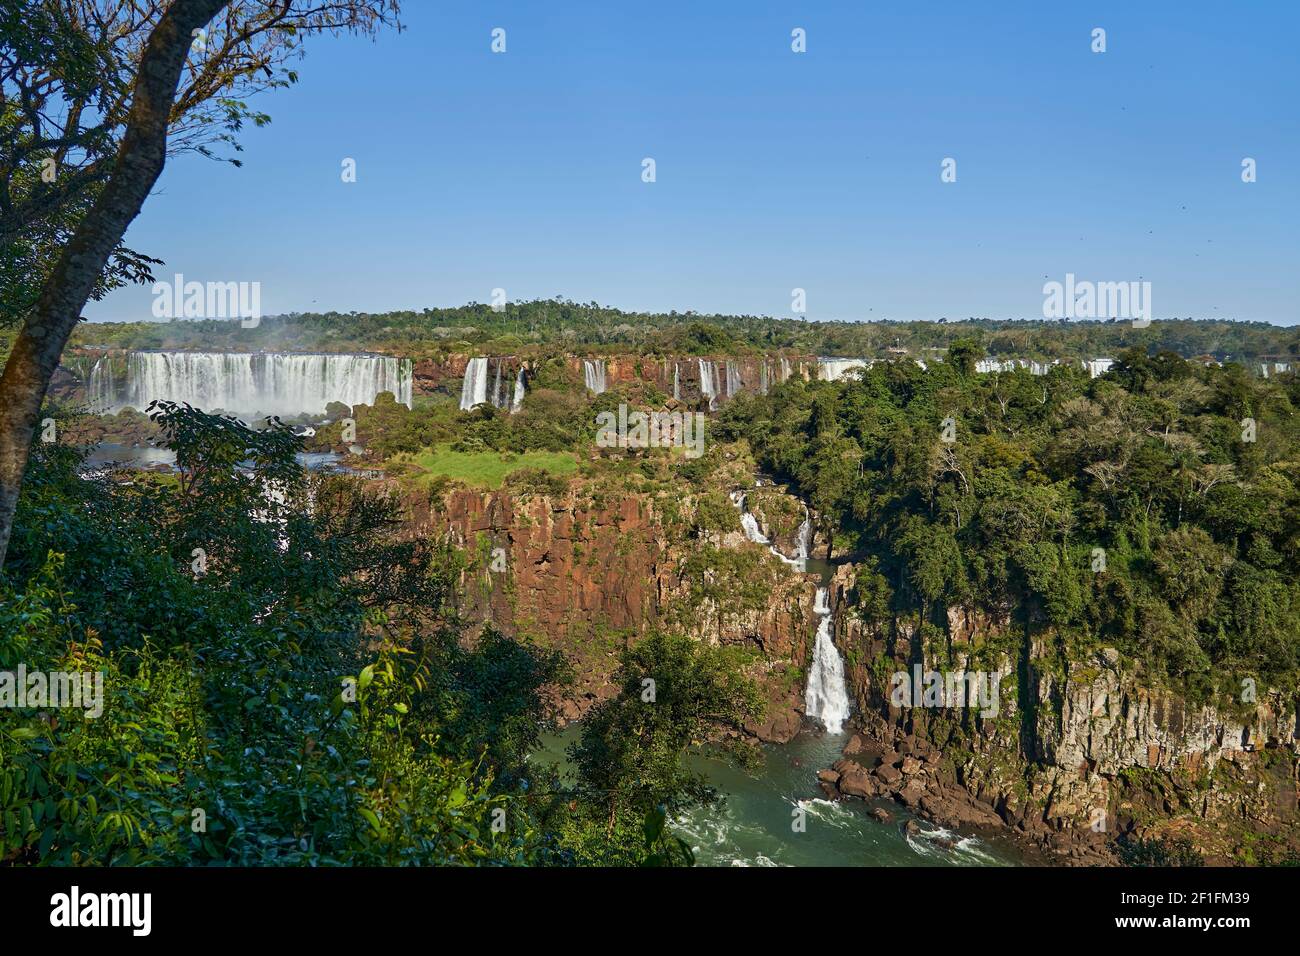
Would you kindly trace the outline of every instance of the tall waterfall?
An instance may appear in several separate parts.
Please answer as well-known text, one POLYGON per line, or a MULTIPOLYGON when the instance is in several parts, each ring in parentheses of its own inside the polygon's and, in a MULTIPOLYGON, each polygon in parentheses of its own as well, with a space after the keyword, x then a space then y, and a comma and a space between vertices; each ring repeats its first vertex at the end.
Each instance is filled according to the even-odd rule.
POLYGON ((525 396, 525 375, 522 363, 517 373, 511 405, 510 409, 512 413, 518 411, 521 406, 525 396))
POLYGON ((699 366, 700 388, 701 396, 707 400, 709 409, 713 410, 716 405, 717 391, 717 372, 715 363, 704 359, 698 359, 699 366))
POLYGON ((87 400, 90 410, 95 413, 108 413, 114 410, 117 392, 117 386, 114 379, 111 361, 106 356, 95 360, 87 386, 87 400))
POLYGON ((602 394, 606 389, 606 365, 603 359, 584 360, 584 383, 589 390, 596 394, 602 394))
POLYGON ((820 720, 831 734, 842 733, 844 721, 849 717, 850 707, 842 660, 832 638, 832 618, 827 587, 817 587, 814 610, 819 618, 812 661, 805 693, 805 714, 820 720))
POLYGON ((459 408, 463 410, 468 410, 479 404, 485 404, 487 400, 488 359, 483 357, 469 359, 466 368, 459 408))
POLYGON ((408 408, 412 405, 411 361, 387 356, 354 354, 240 353, 174 351, 128 352, 125 381, 115 381, 108 356, 96 362, 86 389, 91 402, 102 411, 116 411, 127 406, 142 410, 155 400, 187 403, 205 410, 221 410, 246 415, 322 414, 331 401, 353 406, 373 403, 377 395, 387 391, 408 408))
POLYGON ((728 360, 725 365, 726 385, 726 394, 729 399, 741 390, 743 384, 739 369, 735 362, 728 360))
POLYGON ((680 389, 680 370, 679 363, 674 360, 673 371, 673 399, 680 401, 681 396, 680 389))

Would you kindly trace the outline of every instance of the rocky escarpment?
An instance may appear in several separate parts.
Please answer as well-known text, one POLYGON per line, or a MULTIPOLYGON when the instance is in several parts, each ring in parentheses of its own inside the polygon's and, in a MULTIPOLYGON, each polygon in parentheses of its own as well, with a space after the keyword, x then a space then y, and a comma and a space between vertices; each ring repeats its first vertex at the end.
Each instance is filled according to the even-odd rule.
MULTIPOLYGON (((1255 851, 1248 843, 1261 838, 1279 853, 1300 844, 1297 807, 1297 692, 1266 690, 1229 712, 1213 705, 1189 706, 1176 691, 1146 686, 1134 664, 1106 647, 1084 660, 1061 660, 1055 635, 1041 621, 953 607, 941 625, 906 617, 868 621, 850 613, 839 613, 836 641, 846 654, 849 680, 863 724, 823 783, 830 791, 848 796, 890 798, 940 823, 1012 829, 1076 863, 1109 862, 1118 836, 1188 838, 1214 861, 1249 858, 1255 851), (975 671, 997 681, 996 707, 968 700, 954 707, 941 695, 907 697, 931 671, 945 675, 975 671)), ((854 568, 840 567, 832 591, 837 607, 854 604, 854 568)))
POLYGON ((574 489, 564 496, 520 496, 510 493, 460 489, 414 504, 416 533, 449 538, 474 558, 463 580, 464 617, 477 628, 485 623, 563 650, 576 667, 576 691, 561 707, 565 718, 577 719, 595 702, 616 692, 610 681, 622 647, 656 626, 680 628, 710 642, 733 647, 763 690, 768 709, 748 729, 763 740, 786 741, 796 735, 802 720, 802 677, 815 627, 814 584, 759 548, 745 543, 741 534, 696 539, 668 526, 689 503, 675 500, 670 509, 652 495, 630 493, 603 497, 574 489))

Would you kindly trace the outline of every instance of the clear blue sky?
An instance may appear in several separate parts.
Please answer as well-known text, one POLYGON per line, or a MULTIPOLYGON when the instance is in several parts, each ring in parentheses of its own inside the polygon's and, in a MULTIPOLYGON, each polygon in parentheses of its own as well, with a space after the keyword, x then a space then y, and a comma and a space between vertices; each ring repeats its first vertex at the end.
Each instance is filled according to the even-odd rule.
MULTIPOLYGON (((297 86, 256 100, 274 121, 243 133, 242 170, 191 155, 174 158, 127 238, 133 247, 166 260, 159 278, 261 282, 264 314, 301 310, 379 311, 488 301, 495 286, 514 299, 559 295, 626 308, 790 315, 790 289, 806 288, 810 319, 1038 318, 1045 279, 1151 280, 1155 317, 1227 317, 1293 324, 1300 320, 1300 2, 1135 2, 861 3, 666 2, 452 3, 406 0, 406 32, 368 40, 313 38, 297 86), (507 53, 490 52, 492 28, 507 30, 507 53), (1107 53, 1090 51, 1092 28, 1107 29, 1107 53), (957 159, 957 182, 939 181, 944 157, 957 159), (1257 160, 1258 182, 1241 182, 1242 158, 1257 160), (642 158, 656 159, 657 183, 641 182, 642 158), (789 48, 794 27, 807 30, 807 53, 789 48), (357 160, 357 183, 339 178, 345 156, 357 160)), ((131 288, 88 307, 94 319, 149 319, 150 290, 131 288)))

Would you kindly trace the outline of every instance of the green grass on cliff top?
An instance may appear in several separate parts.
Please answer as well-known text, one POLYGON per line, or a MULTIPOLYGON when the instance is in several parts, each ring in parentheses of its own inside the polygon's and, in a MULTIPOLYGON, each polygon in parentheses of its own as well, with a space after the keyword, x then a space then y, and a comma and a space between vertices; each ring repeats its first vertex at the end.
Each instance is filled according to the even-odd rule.
POLYGON ((429 478, 443 476, 462 481, 471 486, 496 490, 500 488, 507 474, 526 467, 542 469, 554 475, 563 477, 573 474, 579 465, 572 453, 533 451, 517 454, 500 453, 494 451, 472 452, 454 452, 446 445, 439 445, 432 449, 415 455, 413 461, 429 478))

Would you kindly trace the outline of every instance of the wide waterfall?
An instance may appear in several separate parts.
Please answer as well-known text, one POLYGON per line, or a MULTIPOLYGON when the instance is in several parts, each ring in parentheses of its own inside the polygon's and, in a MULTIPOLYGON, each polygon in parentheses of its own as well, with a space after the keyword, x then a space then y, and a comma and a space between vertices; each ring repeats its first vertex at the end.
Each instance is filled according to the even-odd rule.
POLYGON ((584 381, 586 388, 596 394, 602 394, 606 389, 606 365, 603 359, 584 360, 584 381))
POLYGON ((869 367, 871 363, 862 359, 824 358, 817 358, 817 377, 823 381, 838 381, 850 370, 869 367))
POLYGON ((87 387, 88 399, 98 411, 113 412, 129 406, 143 411, 153 400, 187 403, 205 410, 221 410, 247 416, 321 414, 332 401, 349 405, 372 404, 379 393, 388 392, 409 408, 412 403, 411 361, 381 355, 300 353, 240 353, 169 351, 141 351, 127 353, 125 380, 114 381, 111 362, 106 356, 95 363, 87 387))
POLYGON ((814 610, 819 619, 812 662, 805 694, 805 714, 821 721, 829 733, 840 734, 849 715, 850 707, 842 660, 832 638, 832 618, 827 587, 817 587, 814 610))

